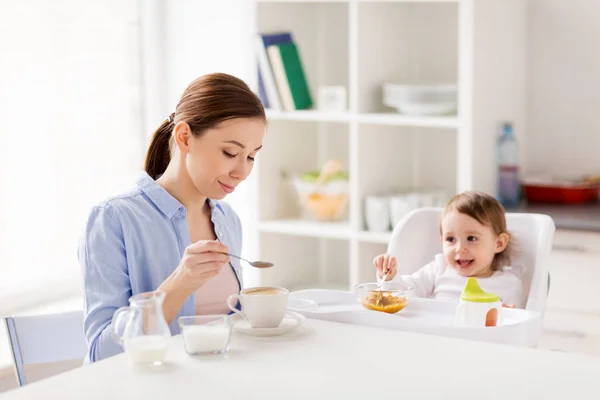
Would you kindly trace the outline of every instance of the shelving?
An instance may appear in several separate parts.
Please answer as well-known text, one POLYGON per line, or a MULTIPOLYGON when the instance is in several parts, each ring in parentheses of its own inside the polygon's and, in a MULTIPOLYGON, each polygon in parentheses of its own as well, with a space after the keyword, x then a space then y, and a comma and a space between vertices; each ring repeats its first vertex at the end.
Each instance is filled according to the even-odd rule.
POLYGON ((444 83, 457 83, 458 79, 458 28, 458 3, 439 4, 428 2, 375 2, 360 2, 356 5, 357 27, 357 49, 359 53, 356 58, 357 80, 356 84, 357 96, 357 111, 362 113, 383 112, 392 110, 382 105, 382 83, 421 84, 444 83))
POLYGON ((352 236, 352 231, 350 225, 344 222, 327 222, 309 221, 300 219, 292 220, 283 220, 262 221, 259 225, 260 232, 278 233, 296 236, 306 236, 319 238, 350 239, 352 236))
POLYGON ((388 244, 392 232, 372 232, 364 230, 355 233, 352 229, 349 224, 341 222, 324 222, 300 220, 274 220, 272 221, 264 221, 259 224, 259 228, 260 232, 269 233, 276 233, 294 236, 305 236, 319 238, 346 239, 348 240, 352 239, 368 243, 388 244))
POLYGON ((359 114, 347 113, 335 113, 313 110, 304 110, 289 112, 267 110, 267 116, 270 121, 299 121, 322 122, 335 122, 346 123, 355 122, 374 125, 407 126, 412 127, 434 127, 454 129, 458 129, 459 119, 455 116, 434 117, 422 116, 411 116, 401 115, 397 113, 365 113, 359 114))
POLYGON ((299 121, 322 122, 349 122, 353 119, 350 113, 339 113, 323 112, 312 110, 302 110, 290 112, 267 110, 267 116, 270 121, 299 121))
POLYGON ((387 245, 391 237, 392 232, 373 232, 364 230, 359 232, 357 236, 358 241, 361 242, 367 243, 382 244, 387 245))
POLYGON ((366 232, 364 220, 364 200, 366 196, 405 191, 437 190, 450 195, 468 189, 494 191, 494 136, 496 125, 508 118, 517 126, 524 121, 526 4, 519 0, 497 2, 453 0, 307 1, 263 0, 256 3, 256 32, 290 31, 297 42, 315 104, 319 87, 326 85, 344 86, 347 90, 347 111, 332 113, 317 109, 289 112, 268 110, 269 127, 257 166, 258 220, 255 228, 260 240, 259 252, 262 259, 272 257, 285 264, 286 274, 266 280, 295 287, 306 285, 352 286, 366 279, 373 280, 371 258, 385 249, 392 232, 366 232), (347 212, 339 222, 303 221, 297 197, 284 175, 318 169, 331 157, 341 160, 349 172, 350 200, 347 212), (382 86, 385 82, 412 84, 452 83, 458 85, 458 115, 416 116, 403 115, 382 105, 382 86), (310 256, 311 268, 317 269, 306 277, 299 272, 296 258, 305 253, 310 256), (317 276, 332 267, 344 269, 342 281, 317 276))
POLYGON ((434 127, 456 129, 458 128, 459 122, 458 118, 454 116, 435 117, 421 116, 408 116, 395 113, 367 113, 363 114, 357 114, 355 120, 360 123, 376 125, 389 125, 396 126, 419 127, 434 127))

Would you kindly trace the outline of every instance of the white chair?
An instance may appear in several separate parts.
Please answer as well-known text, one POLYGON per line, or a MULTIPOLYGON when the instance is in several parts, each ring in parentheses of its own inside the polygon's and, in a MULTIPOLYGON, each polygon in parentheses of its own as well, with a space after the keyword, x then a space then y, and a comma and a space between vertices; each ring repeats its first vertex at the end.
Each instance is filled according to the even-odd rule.
POLYGON ((75 365, 81 365, 87 351, 87 346, 83 328, 83 312, 79 310, 66 313, 27 316, 9 317, 5 318, 5 322, 12 354, 16 378, 20 387, 27 383, 25 371, 26 365, 37 364, 55 364, 60 363, 61 367, 54 367, 52 373, 61 372, 66 369, 70 369, 75 365), (65 361, 73 361, 65 368, 65 361))
MULTIPOLYGON (((512 265, 522 265, 524 269, 523 284, 524 293, 527 297, 526 309, 539 312, 543 317, 549 285, 549 260, 555 229, 554 221, 548 216, 540 214, 514 213, 506 213, 507 230, 514 235, 517 246, 517 251, 512 260, 512 265)), ((413 211, 404 216, 395 227, 391 236, 387 252, 397 258, 398 274, 411 274, 434 259, 435 254, 442 253, 442 246, 440 238, 440 221, 443 210, 438 208, 422 208, 413 211)))

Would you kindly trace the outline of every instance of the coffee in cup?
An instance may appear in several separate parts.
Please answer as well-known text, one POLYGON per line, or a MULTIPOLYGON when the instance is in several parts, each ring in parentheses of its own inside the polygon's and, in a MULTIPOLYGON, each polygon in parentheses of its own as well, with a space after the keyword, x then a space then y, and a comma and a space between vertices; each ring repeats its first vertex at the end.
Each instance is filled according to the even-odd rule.
POLYGON ((239 294, 233 294, 228 297, 227 302, 228 306, 232 311, 241 315, 247 320, 252 328, 274 328, 280 325, 285 313, 287 306, 289 290, 278 287, 256 287, 243 289, 239 294), (238 310, 235 306, 236 299, 240 302, 242 310, 238 310))

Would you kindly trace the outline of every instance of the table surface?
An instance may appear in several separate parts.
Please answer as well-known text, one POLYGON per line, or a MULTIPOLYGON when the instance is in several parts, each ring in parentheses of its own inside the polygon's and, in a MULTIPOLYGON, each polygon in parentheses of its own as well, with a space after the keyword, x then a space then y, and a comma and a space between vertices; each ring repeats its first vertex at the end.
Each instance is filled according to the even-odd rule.
POLYGON ((596 396, 600 388, 600 359, 588 356, 508 346, 327 321, 307 319, 303 325, 294 331, 280 337, 254 337, 234 332, 227 357, 215 355, 195 357, 185 354, 181 335, 172 337, 166 364, 159 368, 133 366, 125 354, 120 355, 40 381, 6 393, 1 398, 6 400, 21 399, 179 399, 209 396, 205 398, 318 398, 339 399, 341 394, 379 399, 458 398, 506 399, 510 396, 517 398, 570 398, 578 394, 596 396))

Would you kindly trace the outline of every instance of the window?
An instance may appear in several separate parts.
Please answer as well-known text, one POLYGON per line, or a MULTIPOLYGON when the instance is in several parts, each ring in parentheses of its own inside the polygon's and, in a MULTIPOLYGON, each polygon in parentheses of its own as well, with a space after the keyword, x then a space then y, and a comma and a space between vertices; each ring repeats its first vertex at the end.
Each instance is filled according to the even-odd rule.
POLYGON ((72 287, 80 283, 80 273, 76 255, 78 240, 91 206, 110 195, 132 186, 141 169, 147 137, 141 131, 140 27, 138 1, 106 0, 98 1, 60 0, 50 2, 43 0, 22 0, 2 3, 0 31, 0 169, 0 300, 8 295, 28 293, 40 295, 59 286, 72 287))

